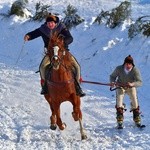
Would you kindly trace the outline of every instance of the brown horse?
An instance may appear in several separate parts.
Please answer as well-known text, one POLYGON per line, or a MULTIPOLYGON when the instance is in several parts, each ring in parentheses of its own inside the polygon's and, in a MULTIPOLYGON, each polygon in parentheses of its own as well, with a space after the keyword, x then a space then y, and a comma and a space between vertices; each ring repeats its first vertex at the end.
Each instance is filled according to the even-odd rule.
POLYGON ((74 79, 72 71, 71 55, 68 50, 65 49, 64 46, 63 38, 56 33, 54 33, 50 40, 48 48, 48 54, 50 59, 51 65, 50 74, 49 72, 47 82, 48 90, 48 94, 44 96, 50 106, 50 107, 52 114, 50 118, 51 123, 50 128, 50 129, 55 130, 58 126, 60 130, 64 130, 66 128, 66 124, 62 122, 60 115, 60 107, 61 103, 65 101, 69 101, 71 102, 73 106, 73 110, 72 115, 75 121, 79 121, 81 137, 81 139, 86 139, 87 137, 84 131, 82 123, 82 117, 80 97, 76 95, 76 92, 74 83, 74 79))

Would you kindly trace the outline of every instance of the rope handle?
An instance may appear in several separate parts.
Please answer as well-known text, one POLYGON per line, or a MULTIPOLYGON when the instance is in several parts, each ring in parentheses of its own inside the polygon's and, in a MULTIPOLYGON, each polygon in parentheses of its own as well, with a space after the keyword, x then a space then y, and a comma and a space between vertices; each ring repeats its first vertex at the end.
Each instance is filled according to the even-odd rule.
POLYGON ((115 91, 116 89, 120 89, 122 87, 116 87, 114 88, 110 87, 110 91, 115 91))

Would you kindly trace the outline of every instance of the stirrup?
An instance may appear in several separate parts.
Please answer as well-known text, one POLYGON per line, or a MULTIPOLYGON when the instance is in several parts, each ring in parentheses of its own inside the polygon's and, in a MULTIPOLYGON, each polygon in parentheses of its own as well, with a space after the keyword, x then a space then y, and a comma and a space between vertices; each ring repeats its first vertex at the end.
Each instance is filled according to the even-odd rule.
POLYGON ((42 85, 41 95, 43 95, 48 94, 48 90, 45 84, 43 87, 42 85))
POLYGON ((43 89, 41 91, 41 95, 44 95, 49 93, 43 89))
POLYGON ((80 90, 77 92, 77 96, 84 97, 86 94, 81 90, 80 90))

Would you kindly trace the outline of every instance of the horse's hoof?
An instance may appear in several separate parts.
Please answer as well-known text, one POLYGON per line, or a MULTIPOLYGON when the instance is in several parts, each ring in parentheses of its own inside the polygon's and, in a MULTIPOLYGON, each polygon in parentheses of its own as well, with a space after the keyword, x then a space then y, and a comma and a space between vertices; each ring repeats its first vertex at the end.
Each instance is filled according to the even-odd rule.
POLYGON ((85 134, 81 136, 82 141, 83 140, 87 139, 87 134, 86 136, 85 134))
POLYGON ((65 129, 67 125, 64 123, 63 122, 61 126, 59 126, 60 131, 61 130, 64 130, 65 129))
POLYGON ((52 130, 56 130, 57 126, 58 125, 53 124, 51 125, 50 126, 51 131, 52 130))

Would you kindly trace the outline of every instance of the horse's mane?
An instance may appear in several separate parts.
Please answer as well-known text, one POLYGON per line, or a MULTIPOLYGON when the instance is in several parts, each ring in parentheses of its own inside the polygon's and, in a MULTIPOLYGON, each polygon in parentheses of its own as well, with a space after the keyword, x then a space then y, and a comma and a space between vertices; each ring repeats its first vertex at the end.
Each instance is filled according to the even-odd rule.
POLYGON ((56 32, 53 32, 50 38, 48 46, 48 50, 50 50, 55 46, 57 46, 64 50, 65 48, 64 43, 64 39, 63 35, 55 31, 56 32))

